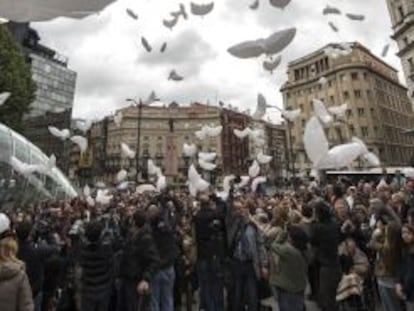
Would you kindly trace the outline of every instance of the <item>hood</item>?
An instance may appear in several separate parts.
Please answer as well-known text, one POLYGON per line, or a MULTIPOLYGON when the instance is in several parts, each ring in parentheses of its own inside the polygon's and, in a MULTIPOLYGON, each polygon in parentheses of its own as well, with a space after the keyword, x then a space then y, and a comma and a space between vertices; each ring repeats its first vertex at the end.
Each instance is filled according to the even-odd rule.
POLYGON ((6 263, 0 264, 0 281, 4 280, 8 280, 13 278, 14 277, 18 274, 25 269, 24 264, 20 263, 8 262, 6 263))

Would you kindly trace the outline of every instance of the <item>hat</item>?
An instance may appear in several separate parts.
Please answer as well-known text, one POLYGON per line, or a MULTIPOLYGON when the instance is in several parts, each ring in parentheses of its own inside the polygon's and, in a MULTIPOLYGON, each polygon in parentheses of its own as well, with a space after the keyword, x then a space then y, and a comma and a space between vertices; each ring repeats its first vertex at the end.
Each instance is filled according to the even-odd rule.
POLYGON ((0 239, 2 239, 8 236, 8 232, 10 232, 10 225, 11 223, 9 217, 5 214, 4 213, 0 213, 0 239))

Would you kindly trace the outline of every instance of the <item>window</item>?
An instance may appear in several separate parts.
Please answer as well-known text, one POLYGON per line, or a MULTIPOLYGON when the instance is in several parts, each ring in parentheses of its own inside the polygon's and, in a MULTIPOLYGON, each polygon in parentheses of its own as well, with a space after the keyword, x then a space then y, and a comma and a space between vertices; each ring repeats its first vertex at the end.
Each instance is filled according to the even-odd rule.
POLYGON ((355 90, 354 93, 355 98, 361 98, 361 90, 355 90))
POLYGON ((348 91, 344 91, 343 94, 344 100, 348 100, 350 98, 349 93, 348 91))
POLYGON ((371 97, 371 91, 369 90, 367 90, 366 93, 368 99, 372 98, 371 97))
POLYGON ((353 116, 353 113, 351 109, 347 109, 346 113, 347 117, 349 117, 353 116))
POLYGON ((330 100, 331 104, 334 104, 335 102, 334 96, 330 96, 330 100))
POLYGON ((351 136, 355 136, 355 129, 353 125, 351 125, 353 124, 349 125, 349 129, 351 136))
POLYGON ((368 75, 365 71, 363 74, 364 81, 365 80, 369 79, 368 78, 368 75))
POLYGON ((368 127, 361 127, 362 136, 365 137, 369 136, 368 135, 368 127))
POLYGON ((358 80, 358 73, 356 72, 352 72, 351 75, 352 80, 358 80))
POLYGON ((306 125, 306 120, 304 119, 301 120, 302 126, 303 127, 307 126, 306 125))
POLYGON ((365 113, 365 109, 363 108, 358 108, 358 116, 362 117, 362 115, 363 117, 365 113))

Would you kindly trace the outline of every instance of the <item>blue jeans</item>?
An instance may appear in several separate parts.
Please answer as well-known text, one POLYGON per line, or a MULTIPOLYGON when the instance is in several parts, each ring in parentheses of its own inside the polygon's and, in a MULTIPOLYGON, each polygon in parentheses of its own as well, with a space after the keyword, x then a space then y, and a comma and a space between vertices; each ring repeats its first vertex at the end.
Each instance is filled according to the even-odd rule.
POLYGON ((199 260, 197 263, 197 268, 198 280, 200 288, 200 306, 202 310, 209 311, 224 311, 224 288, 223 281, 224 277, 223 270, 223 265, 221 259, 215 257, 210 259, 204 260, 199 260))
POLYGON ((159 271, 154 278, 151 284, 151 311, 174 311, 174 292, 175 274, 174 265, 159 271))
POLYGON ((231 310, 236 311, 245 310, 246 305, 248 311, 257 311, 259 306, 258 289, 258 282, 256 274, 253 266, 253 262, 249 261, 245 262, 242 262, 234 258, 231 263, 231 287, 229 292, 229 296, 231 308, 231 310))
POLYGON ((380 297, 384 311, 401 311, 401 308, 400 301, 396 293, 394 288, 386 287, 378 284, 380 297))
POLYGON ((297 294, 288 292, 278 287, 273 287, 272 289, 274 297, 278 302, 279 307, 279 311, 303 311, 305 306, 304 301, 304 293, 301 293, 297 294))

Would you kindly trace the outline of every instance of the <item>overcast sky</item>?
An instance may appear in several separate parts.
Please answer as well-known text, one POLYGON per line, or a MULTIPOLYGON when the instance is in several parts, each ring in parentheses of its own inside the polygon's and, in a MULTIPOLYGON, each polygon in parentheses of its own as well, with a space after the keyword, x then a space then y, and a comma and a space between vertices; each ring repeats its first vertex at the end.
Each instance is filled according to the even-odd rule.
MULTIPOLYGON (((213 12, 203 18, 192 16, 187 21, 181 20, 172 32, 162 25, 162 19, 170 19, 169 12, 176 10, 181 1, 189 11, 190 0, 118 0, 99 14, 91 16, 83 20, 60 19, 32 25, 39 31, 43 42, 69 58, 69 67, 78 73, 74 110, 74 117, 96 117, 126 105, 125 98, 145 98, 153 89, 165 104, 174 101, 186 104, 194 101, 215 104, 220 100, 244 110, 249 108, 254 110, 258 91, 263 93, 271 104, 282 105, 279 89, 286 79, 286 66, 289 61, 313 51, 330 42, 347 41, 358 41, 379 55, 387 42, 392 44, 386 61, 400 70, 400 61, 395 55, 397 46, 390 40, 391 26, 385 0, 294 0, 283 10, 271 7, 268 0, 260 0, 260 8, 255 12, 247 7, 255 0, 216 0, 213 12), (266 37, 275 31, 296 26, 298 31, 293 43, 282 52, 283 63, 272 76, 262 69, 262 58, 248 60, 236 58, 227 53, 228 47, 242 41, 266 37), (366 14, 366 20, 362 23, 349 20, 344 16, 322 16, 322 10, 327 4, 338 7, 345 13, 366 14), (167 81, 168 74, 173 68, 186 78, 181 82, 167 81), (140 44, 141 35, 145 37, 153 47, 153 53, 147 53, 140 44), (139 20, 132 20, 126 13, 126 8, 130 8, 138 14, 139 20), (338 34, 331 31, 327 22, 332 21, 341 29, 338 34), (158 53, 163 42, 169 43, 165 54, 158 53)), ((210 0, 192 0, 197 3, 206 3, 210 0)))

